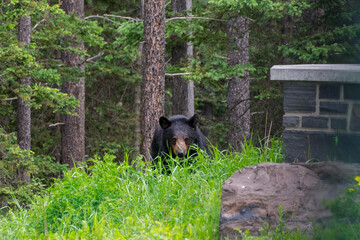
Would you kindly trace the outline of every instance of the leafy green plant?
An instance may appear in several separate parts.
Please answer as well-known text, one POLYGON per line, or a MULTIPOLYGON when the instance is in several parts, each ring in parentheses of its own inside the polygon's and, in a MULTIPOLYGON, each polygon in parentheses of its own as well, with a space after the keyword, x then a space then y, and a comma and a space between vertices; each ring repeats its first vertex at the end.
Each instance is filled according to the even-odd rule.
POLYGON ((333 219, 328 223, 323 226, 318 225, 314 230, 314 239, 319 240, 345 239, 344 240, 360 239, 360 175, 355 178, 356 183, 353 183, 342 195, 335 199, 329 202, 325 202, 326 206, 331 212, 333 215, 333 219))
POLYGON ((59 177, 61 172, 67 167, 54 162, 49 156, 35 155, 31 150, 22 150, 17 143, 17 139, 14 133, 8 134, 6 133, 3 128, 0 128, 0 159, 1 157, 0 166, 0 208, 5 205, 12 206, 17 203, 18 204, 25 205, 29 204, 34 193, 42 191, 42 189, 45 185, 49 186, 53 177, 59 177), (31 182, 21 181, 18 178, 19 169, 27 169, 27 175, 31 176, 31 182))
MULTIPOLYGON (((52 187, 44 191, 43 196, 37 196, 32 199, 32 203, 28 211, 20 206, 9 210, 5 217, 0 218, 0 238, 11 238, 64 239, 157 239, 217 239, 218 233, 221 189, 224 181, 237 170, 245 166, 257 164, 263 161, 280 161, 278 157, 261 158, 262 150, 253 150, 257 148, 249 143, 242 153, 220 151, 213 147, 211 159, 206 153, 200 151, 195 160, 181 166, 175 165, 171 168, 170 174, 162 174, 160 169, 148 167, 146 163, 140 161, 140 157, 134 161, 136 169, 130 164, 126 154, 124 161, 118 164, 113 156, 108 154, 89 160, 91 164, 80 166, 64 172, 64 178, 55 181, 52 187)), ((274 148, 280 146, 273 144, 274 148)))
POLYGON ((283 207, 279 206, 278 222, 275 228, 271 228, 270 224, 266 222, 264 222, 264 223, 260 230, 260 236, 252 236, 249 230, 244 231, 238 230, 241 235, 243 240, 302 240, 309 239, 309 236, 306 235, 299 230, 295 231, 293 231, 289 230, 286 226, 286 219, 283 212, 283 207))

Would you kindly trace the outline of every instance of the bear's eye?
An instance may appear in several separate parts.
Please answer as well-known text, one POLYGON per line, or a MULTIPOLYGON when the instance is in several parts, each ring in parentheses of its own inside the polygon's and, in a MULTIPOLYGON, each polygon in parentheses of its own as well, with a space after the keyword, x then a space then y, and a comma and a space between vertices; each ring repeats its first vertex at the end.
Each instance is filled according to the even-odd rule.
POLYGON ((172 138, 171 137, 170 142, 172 145, 176 145, 176 140, 177 142, 176 138, 172 138))
POLYGON ((185 138, 185 143, 188 145, 192 144, 193 140, 189 138, 185 138))

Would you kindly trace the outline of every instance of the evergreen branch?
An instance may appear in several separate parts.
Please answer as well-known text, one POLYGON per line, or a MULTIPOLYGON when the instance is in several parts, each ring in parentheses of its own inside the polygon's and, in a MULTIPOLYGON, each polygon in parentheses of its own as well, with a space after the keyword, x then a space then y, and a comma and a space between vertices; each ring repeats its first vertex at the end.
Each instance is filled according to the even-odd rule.
POLYGON ((0 148, 1 157, 2 156, 8 157, 6 156, 8 156, 7 153, 0 148))
POLYGON ((123 24, 121 24, 106 17, 97 15, 90 15, 92 16, 88 16, 83 19, 98 18, 105 19, 106 20, 121 26, 123 24))
POLYGON ((0 78, 8 73, 9 72, 4 72, 6 73, 0 74, 0 78))
POLYGON ((37 61, 37 63, 41 63, 41 62, 45 63, 58 62, 62 62, 62 60, 56 59, 39 59, 41 60, 37 61))
MULTIPOLYGON (((93 15, 85 17, 84 19, 95 18, 100 18, 105 19, 116 24, 121 25, 121 24, 114 21, 108 18, 108 17, 112 17, 124 19, 130 20, 138 22, 143 22, 143 20, 136 18, 129 17, 117 15, 107 14, 102 15, 104 16, 97 15, 93 15)), ((179 20, 183 20, 198 19, 209 20, 226 22, 226 20, 211 18, 203 17, 188 16, 184 17, 177 17, 169 18, 165 20, 166 22, 170 21, 179 20)))

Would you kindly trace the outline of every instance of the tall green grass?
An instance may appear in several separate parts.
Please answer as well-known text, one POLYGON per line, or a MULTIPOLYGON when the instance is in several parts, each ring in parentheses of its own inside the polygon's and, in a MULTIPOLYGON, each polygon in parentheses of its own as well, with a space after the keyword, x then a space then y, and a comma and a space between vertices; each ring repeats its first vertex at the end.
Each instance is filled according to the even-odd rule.
POLYGON ((220 212, 221 190, 224 181, 228 178, 237 170, 250 165, 254 165, 265 161, 280 162, 282 158, 282 150, 281 141, 272 140, 266 147, 256 148, 250 143, 245 145, 242 153, 230 152, 222 152, 214 148, 212 158, 200 151, 195 161, 184 166, 176 166, 172 168, 170 174, 162 174, 160 169, 147 167, 144 163, 138 160, 136 162, 137 170, 127 163, 131 160, 126 157, 122 164, 115 163, 113 155, 106 155, 102 158, 91 159, 92 164, 64 172, 64 177, 58 180, 40 196, 33 197, 31 205, 27 210, 19 206, 15 209, 11 209, 0 218, 0 239, 217 239, 220 212))

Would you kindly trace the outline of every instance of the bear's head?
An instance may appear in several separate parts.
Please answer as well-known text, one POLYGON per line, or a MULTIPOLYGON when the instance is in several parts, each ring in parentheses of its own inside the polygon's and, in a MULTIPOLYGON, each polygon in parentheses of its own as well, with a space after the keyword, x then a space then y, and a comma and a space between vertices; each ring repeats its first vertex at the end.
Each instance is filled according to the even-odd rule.
POLYGON ((197 128, 199 123, 199 118, 197 114, 188 119, 184 116, 180 115, 175 115, 168 119, 165 117, 161 117, 158 122, 163 130, 163 140, 166 145, 169 149, 169 154, 171 150, 172 156, 183 158, 188 156, 191 144, 198 144, 199 140, 199 136, 197 132, 197 128))

